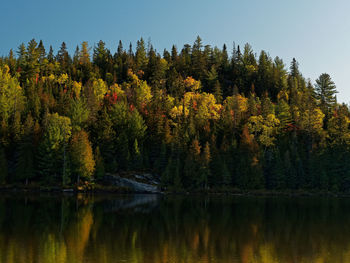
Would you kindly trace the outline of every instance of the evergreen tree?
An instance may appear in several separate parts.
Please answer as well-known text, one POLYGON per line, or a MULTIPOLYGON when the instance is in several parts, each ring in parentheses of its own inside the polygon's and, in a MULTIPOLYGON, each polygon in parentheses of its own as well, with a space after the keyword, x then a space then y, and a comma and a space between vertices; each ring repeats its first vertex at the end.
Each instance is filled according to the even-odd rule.
POLYGON ((47 146, 47 141, 41 141, 40 145, 39 143, 38 151, 36 155, 36 161, 35 159, 36 166, 36 170, 38 174, 41 181, 42 182, 44 182, 48 184, 52 184, 57 178, 55 178, 56 173, 57 163, 54 155, 55 153, 50 148, 48 144, 47 146))
POLYGON ((49 54, 48 52, 47 58, 49 63, 53 63, 54 61, 54 52, 52 47, 50 44, 49 54))
POLYGON ((108 51, 105 47, 105 43, 101 40, 100 40, 97 45, 94 49, 93 54, 93 61, 95 65, 97 65, 101 72, 100 71, 100 75, 104 78, 106 76, 108 64, 109 56, 108 51))
POLYGON ((223 95, 220 83, 218 82, 220 81, 216 81, 215 83, 214 90, 214 94, 215 98, 218 103, 222 103, 223 97, 223 95))
POLYGON ((210 145, 207 141, 203 150, 202 157, 202 163, 200 177, 201 177, 200 182, 204 189, 207 189, 208 187, 208 178, 209 180, 211 175, 210 166, 211 158, 210 145))
POLYGON ((295 78, 299 77, 300 74, 299 69, 299 65, 295 58, 293 58, 290 66, 290 75, 295 78))
POLYGON ((196 79, 202 80, 204 76, 206 69, 206 64, 203 53, 202 49, 203 47, 202 40, 198 35, 192 47, 191 59, 192 63, 192 76, 196 79))
POLYGON ((280 121, 280 126, 282 129, 286 129, 292 122, 292 117, 290 112, 290 108, 284 99, 278 101, 276 112, 277 110, 277 116, 280 121))
POLYGON ((96 147, 94 157, 95 155, 95 165, 96 163, 95 170, 95 178, 98 179, 102 179, 105 174, 105 167, 103 158, 100 151, 99 147, 96 147))
POLYGON ((322 73, 316 81, 315 88, 315 95, 317 99, 318 99, 322 110, 328 115, 330 112, 331 108, 335 105, 336 101, 336 97, 335 94, 337 93, 335 84, 334 83, 328 73, 322 73))
POLYGON ((116 145, 118 157, 118 168, 124 170, 128 170, 129 168, 130 162, 131 156, 130 158, 129 142, 127 134, 124 132, 122 132, 118 137, 116 145))
POLYGON ((136 139, 134 140, 133 149, 133 168, 139 170, 142 168, 142 155, 138 144, 138 140, 136 139))
POLYGON ((148 61, 147 56, 144 39, 142 37, 141 39, 137 41, 137 44, 135 56, 136 70, 140 70, 145 71, 148 61))
POLYGON ((61 72, 64 73, 69 73, 69 69, 71 61, 71 59, 67 50, 67 47, 65 42, 62 42, 60 49, 57 54, 56 59, 59 63, 61 67, 61 72))
POLYGON ((34 133, 34 122, 32 116, 28 115, 25 122, 24 127, 24 135, 19 145, 19 151, 17 163, 16 168, 16 179, 21 180, 27 184, 28 184, 29 180, 35 176, 34 162, 35 150, 33 137, 34 133))
POLYGON ((4 148, 0 146, 0 168, 1 166, 0 173, 0 185, 5 183, 8 175, 8 167, 7 160, 4 148))
POLYGON ((162 185, 172 191, 209 189, 215 187, 249 189, 312 189, 347 192, 350 188, 350 168, 348 163, 350 148, 350 110, 348 105, 337 103, 335 85, 328 74, 324 73, 317 79, 315 87, 303 77, 294 58, 288 73, 283 62, 278 56, 273 61, 266 51, 261 52, 257 61, 256 54, 250 45, 246 44, 242 53, 239 46, 234 45, 232 56, 228 57, 226 45, 222 49, 203 44, 198 36, 192 46, 185 44, 179 53, 175 45, 170 52, 164 50, 163 55, 159 54, 149 41, 147 48, 142 38, 138 41, 135 54, 131 45, 127 52, 120 41, 113 58, 102 40, 95 46, 91 62, 89 44, 85 42, 78 46, 72 60, 64 42, 54 58, 52 46, 47 55, 43 42, 37 43, 33 38, 26 47, 23 43, 19 48, 17 58, 11 51, 7 57, 0 58, 0 149, 1 183, 38 183, 58 185, 79 181, 78 177, 93 178, 102 178, 104 174, 135 170, 161 173, 162 185), (95 150, 95 158, 92 154, 92 146, 95 150), (92 167, 95 160, 95 172, 92 167))

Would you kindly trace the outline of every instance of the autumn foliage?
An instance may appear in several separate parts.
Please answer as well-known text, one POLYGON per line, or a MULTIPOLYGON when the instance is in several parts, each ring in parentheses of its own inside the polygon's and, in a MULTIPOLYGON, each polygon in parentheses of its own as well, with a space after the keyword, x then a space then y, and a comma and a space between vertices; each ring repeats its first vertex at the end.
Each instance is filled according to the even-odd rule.
POLYGON ((85 41, 71 57, 64 42, 56 55, 51 47, 47 52, 42 42, 30 41, 27 46, 21 44, 15 57, 12 51, 7 57, 0 58, 0 162, 4 168, 0 175, 0 183, 20 183, 71 184, 85 180, 100 180, 106 174, 137 170, 148 171, 158 175, 164 187, 170 190, 223 188, 314 189, 347 191, 350 187, 350 169, 348 159, 350 155, 349 107, 336 103, 335 86, 328 74, 323 73, 314 85, 303 77, 298 68, 298 63, 293 59, 289 71, 279 57, 273 59, 264 51, 257 57, 248 43, 242 48, 235 46, 230 57, 226 48, 203 46, 199 36, 193 45, 186 45, 179 52, 174 45, 170 53, 166 50, 160 56, 151 45, 147 49, 143 40, 138 41, 135 52, 131 46, 127 52, 120 42, 116 53, 112 54, 101 40, 95 47, 91 58, 89 44, 85 41), (28 172, 22 173, 24 167, 29 167, 28 172))

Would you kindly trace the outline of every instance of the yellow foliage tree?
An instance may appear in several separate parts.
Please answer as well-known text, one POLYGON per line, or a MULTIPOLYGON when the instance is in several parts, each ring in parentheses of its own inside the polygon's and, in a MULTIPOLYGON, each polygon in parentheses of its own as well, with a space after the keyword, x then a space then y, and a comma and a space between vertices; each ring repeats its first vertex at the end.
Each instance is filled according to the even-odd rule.
POLYGON ((94 94, 98 100, 102 100, 107 92, 108 89, 106 84, 102 79, 98 79, 93 81, 93 90, 94 94))
POLYGON ((244 113, 248 112, 248 99, 243 96, 239 94, 235 94, 237 95, 227 97, 224 103, 225 112, 230 116, 233 118, 234 125, 237 125, 243 117, 244 113))
POLYGON ((343 115, 336 115, 329 119, 328 124, 328 133, 331 139, 332 139, 337 143, 343 143, 350 144, 350 133, 349 128, 350 120, 347 116, 343 115))
POLYGON ((2 69, 0 66, 0 120, 7 122, 8 118, 16 112, 22 110, 24 106, 25 99, 23 90, 20 86, 18 80, 10 75, 9 68, 6 64, 2 69))
POLYGON ((80 97, 81 87, 82 89, 82 84, 83 83, 79 82, 74 81, 72 85, 72 90, 76 98, 79 98, 80 97))
POLYGON ((129 70, 128 73, 129 78, 131 79, 131 83, 128 83, 126 87, 131 88, 131 92, 134 94, 134 98, 136 105, 140 108, 144 105, 149 103, 153 97, 151 91, 151 87, 146 83, 148 82, 139 79, 137 75, 132 72, 132 70, 129 70))
POLYGON ((81 177, 90 178, 93 174, 95 167, 95 162, 93 157, 93 153, 92 149, 91 144, 88 138, 88 134, 84 131, 80 130, 72 136, 71 143, 71 158, 73 170, 77 175, 77 181, 78 183, 81 177))
POLYGON ((275 136, 277 132, 277 129, 280 123, 280 122, 276 117, 274 114, 270 114, 264 119, 262 115, 256 116, 251 116, 248 121, 248 129, 250 133, 250 134, 254 135, 261 144, 266 147, 273 146, 274 144, 275 136))
POLYGON ((184 80, 184 84, 187 89, 188 90, 194 92, 199 91, 201 87, 201 82, 196 80, 190 76, 188 77, 184 80))
POLYGON ((318 108, 316 108, 312 110, 307 110, 301 113, 300 121, 300 125, 301 129, 308 131, 306 132, 314 133, 318 133, 322 131, 323 124, 323 120, 325 116, 323 112, 318 108))
POLYGON ((57 82, 62 85, 67 83, 68 81, 68 74, 64 73, 65 74, 62 74, 58 77, 57 82))
POLYGON ((177 120, 176 119, 181 117, 181 116, 185 115, 185 117, 187 117, 189 113, 188 107, 187 109, 186 106, 184 111, 183 105, 178 105, 180 106, 174 106, 170 112, 170 116, 173 120, 177 120))
POLYGON ((187 117, 191 110, 195 121, 198 125, 202 126, 206 124, 208 120, 218 120, 220 117, 220 113, 223 105, 215 103, 217 102, 213 94, 206 93, 202 93, 186 92, 183 99, 178 106, 174 106, 170 112, 170 116, 174 119, 184 115, 187 117))

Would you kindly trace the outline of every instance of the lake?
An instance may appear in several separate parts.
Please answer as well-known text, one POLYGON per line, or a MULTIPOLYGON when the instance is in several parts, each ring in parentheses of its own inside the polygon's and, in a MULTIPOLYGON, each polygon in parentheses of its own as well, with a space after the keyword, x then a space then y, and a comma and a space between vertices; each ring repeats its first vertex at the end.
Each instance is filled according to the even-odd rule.
POLYGON ((190 195, 186 196, 138 195, 92 195, 64 196, 48 194, 32 195, 12 194, 0 196, 0 263, 34 263, 38 262, 51 263, 133 262, 152 263, 210 262, 271 263, 277 262, 296 263, 335 263, 350 262, 350 199, 343 198, 319 197, 241 197, 226 195, 190 195))

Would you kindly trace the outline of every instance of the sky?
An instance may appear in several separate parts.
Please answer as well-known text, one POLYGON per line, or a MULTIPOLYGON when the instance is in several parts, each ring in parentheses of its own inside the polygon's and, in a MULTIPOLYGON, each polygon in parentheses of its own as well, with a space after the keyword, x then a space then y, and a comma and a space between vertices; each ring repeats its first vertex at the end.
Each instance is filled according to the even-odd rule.
POLYGON ((348 81, 350 62, 350 2, 346 0, 213 0, 149 0, 145 1, 137 0, 32 0, 4 0, 0 5, 0 55, 7 55, 11 48, 15 50, 22 42, 27 43, 33 38, 43 41, 47 49, 51 44, 56 52, 64 40, 72 53, 82 41, 87 41, 92 48, 99 40, 103 40, 113 53, 117 50, 118 41, 122 39, 125 49, 131 41, 135 47, 137 40, 143 37, 146 41, 150 39, 154 47, 160 52, 165 48, 169 50, 174 43, 180 50, 184 44, 192 44, 198 34, 205 44, 221 47, 225 42, 230 50, 233 42, 242 46, 246 43, 251 44, 257 55, 264 49, 273 57, 280 56, 288 68, 293 56, 297 59, 301 72, 314 83, 320 74, 327 72, 335 83, 339 92, 337 96, 339 102, 350 103, 350 92, 348 81))

